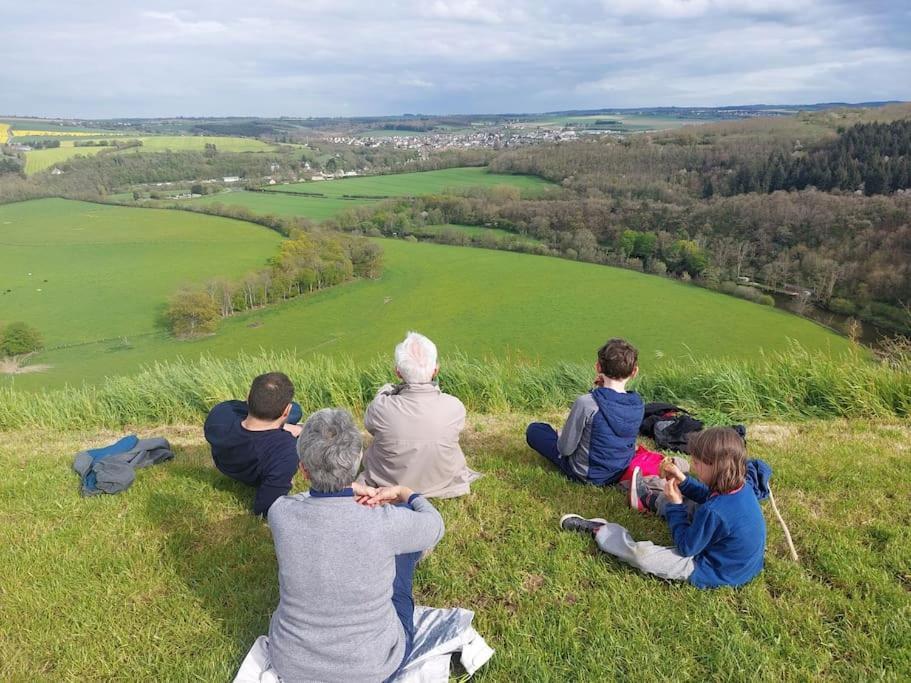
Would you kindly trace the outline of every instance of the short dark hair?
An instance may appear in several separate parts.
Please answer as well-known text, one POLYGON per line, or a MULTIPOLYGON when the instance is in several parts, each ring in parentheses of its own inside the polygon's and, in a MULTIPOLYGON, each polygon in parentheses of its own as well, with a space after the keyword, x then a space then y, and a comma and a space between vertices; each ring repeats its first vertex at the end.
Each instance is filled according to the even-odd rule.
POLYGON ((735 490, 744 484, 746 471, 746 445, 740 434, 734 428, 714 427, 697 432, 691 433, 688 439, 688 449, 692 458, 713 467, 714 471, 711 481, 702 482, 712 491, 718 493, 727 493, 735 490))
POLYGON ((617 338, 611 338, 598 351, 598 360, 602 374, 611 379, 621 380, 629 378, 637 368, 638 350, 625 340, 617 338))
POLYGON ((252 383, 248 398, 248 407, 250 415, 256 418, 266 420, 275 420, 279 418, 290 403, 294 394, 294 387, 290 379, 282 372, 271 372, 256 377, 252 383))

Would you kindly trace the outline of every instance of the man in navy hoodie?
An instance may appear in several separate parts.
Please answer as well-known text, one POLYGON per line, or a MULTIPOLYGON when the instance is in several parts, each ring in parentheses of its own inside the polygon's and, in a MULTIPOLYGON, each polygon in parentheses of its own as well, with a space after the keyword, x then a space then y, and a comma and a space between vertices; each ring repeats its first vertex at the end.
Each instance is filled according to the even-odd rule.
POLYGON ((293 477, 298 467, 296 440, 302 429, 296 424, 302 417, 300 407, 292 401, 295 387, 284 373, 274 372, 258 376, 254 379, 246 402, 234 400, 220 403, 211 410, 204 424, 205 436, 210 445, 215 467, 225 475, 256 488, 252 513, 264 516, 276 499, 289 493, 293 477))
POLYGON ((626 390, 626 384, 638 374, 638 351, 625 340, 613 338, 599 349, 595 369, 597 373, 593 389, 575 400, 563 429, 559 434, 550 424, 532 423, 527 427, 526 436, 528 445, 553 463, 570 479, 602 486, 618 482, 635 454, 636 440, 644 412, 644 404, 638 393, 626 390))

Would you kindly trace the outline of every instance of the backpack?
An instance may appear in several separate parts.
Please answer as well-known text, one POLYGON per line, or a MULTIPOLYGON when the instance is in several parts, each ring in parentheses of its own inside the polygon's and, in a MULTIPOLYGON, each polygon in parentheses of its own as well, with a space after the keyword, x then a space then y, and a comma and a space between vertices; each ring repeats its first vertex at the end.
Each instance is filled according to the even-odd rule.
MULTIPOLYGON (((701 431, 704 426, 703 422, 695 418, 686 410, 673 404, 661 402, 653 402, 645 405, 643 421, 640 426, 640 434, 654 439, 660 449, 688 453, 688 438, 691 433, 701 431)), ((746 439, 746 429, 742 424, 731 425, 745 441, 746 439)))

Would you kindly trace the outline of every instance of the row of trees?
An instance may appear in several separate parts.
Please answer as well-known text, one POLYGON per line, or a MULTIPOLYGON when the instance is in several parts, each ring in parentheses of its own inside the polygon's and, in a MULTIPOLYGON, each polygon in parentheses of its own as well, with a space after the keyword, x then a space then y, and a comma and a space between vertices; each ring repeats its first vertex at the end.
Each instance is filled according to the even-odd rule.
POLYGON ((860 124, 847 129, 835 141, 826 143, 808 152, 786 154, 778 150, 765 159, 745 160, 738 162, 733 170, 721 169, 722 179, 718 173, 709 175, 705 180, 703 195, 709 198, 717 188, 722 188, 725 194, 733 194, 797 189, 802 190, 811 186, 823 191, 840 190, 853 192, 862 188, 865 195, 888 194, 911 187, 911 120, 901 120, 888 123, 860 124))
POLYGON ((235 281, 221 278, 212 280, 200 287, 184 287, 171 298, 165 316, 172 333, 179 338, 187 338, 214 333, 220 319, 241 312, 257 309, 311 292, 330 287, 355 278, 377 278, 382 272, 382 251, 378 245, 362 237, 338 233, 296 231, 291 238, 282 242, 279 253, 267 267, 235 281))

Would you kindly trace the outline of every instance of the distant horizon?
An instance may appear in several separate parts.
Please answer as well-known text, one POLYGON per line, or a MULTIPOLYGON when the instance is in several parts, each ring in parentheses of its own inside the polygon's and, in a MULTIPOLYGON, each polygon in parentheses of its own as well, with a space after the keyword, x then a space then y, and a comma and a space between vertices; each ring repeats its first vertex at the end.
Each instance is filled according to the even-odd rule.
POLYGON ((852 107, 876 107, 911 103, 911 100, 894 100, 882 100, 799 102, 749 103, 722 105, 662 105, 646 106, 569 108, 544 111, 460 112, 410 112, 375 114, 311 115, 282 114, 273 116, 260 114, 178 114, 123 116, 116 115, 99 117, 91 116, 43 114, 18 114, 0 113, 0 119, 26 119, 71 121, 75 120, 92 121, 160 120, 260 119, 269 120, 281 119, 294 120, 329 119, 380 119, 384 118, 397 119, 409 117, 421 118, 505 116, 541 116, 563 114, 578 114, 610 112, 632 112, 646 110, 740 110, 748 109, 767 110, 778 108, 788 108, 797 111, 804 107, 827 108, 852 107))

